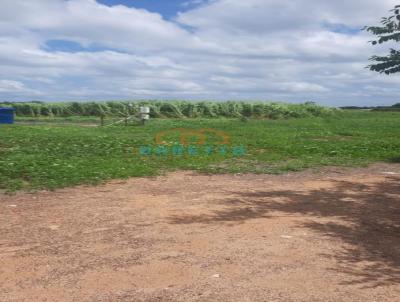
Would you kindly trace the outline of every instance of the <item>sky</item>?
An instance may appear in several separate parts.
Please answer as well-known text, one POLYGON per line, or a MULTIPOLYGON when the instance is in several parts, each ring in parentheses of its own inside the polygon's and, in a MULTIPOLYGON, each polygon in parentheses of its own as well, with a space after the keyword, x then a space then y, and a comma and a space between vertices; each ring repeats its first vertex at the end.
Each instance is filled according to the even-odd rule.
POLYGON ((343 1, 321 0, 84 0, 1 0, 0 21, 0 101, 73 101, 156 99, 214 100, 255 100, 299 102, 311 101, 330 106, 361 105, 388 105, 400 102, 400 75, 384 75, 372 72, 365 68, 369 63, 368 58, 375 54, 386 54, 391 45, 373 46, 368 43, 374 37, 360 29, 367 25, 376 25, 400 0, 353 0, 343 1))

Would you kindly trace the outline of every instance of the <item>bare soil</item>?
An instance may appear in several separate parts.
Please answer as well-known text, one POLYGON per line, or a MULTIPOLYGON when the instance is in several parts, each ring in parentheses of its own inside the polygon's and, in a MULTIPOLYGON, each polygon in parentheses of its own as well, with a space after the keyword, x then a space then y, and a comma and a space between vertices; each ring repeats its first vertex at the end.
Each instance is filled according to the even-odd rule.
POLYGON ((83 186, 50 192, 22 193, 12 196, 0 195, 0 301, 244 301, 296 302, 303 301, 380 301, 400 302, 400 164, 378 164, 365 168, 352 169, 334 168, 275 176, 269 175, 201 175, 191 172, 178 172, 155 178, 138 178, 125 181, 115 181, 96 187, 83 186))

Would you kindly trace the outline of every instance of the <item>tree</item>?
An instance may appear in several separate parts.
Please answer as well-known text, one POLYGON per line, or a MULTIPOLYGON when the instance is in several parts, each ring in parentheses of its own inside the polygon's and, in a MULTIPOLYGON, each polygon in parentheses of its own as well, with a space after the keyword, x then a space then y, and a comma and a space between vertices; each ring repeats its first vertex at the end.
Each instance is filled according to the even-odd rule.
MULTIPOLYGON (((390 11, 392 14, 391 16, 382 18, 381 22, 382 26, 368 26, 363 29, 377 36, 377 40, 371 41, 372 45, 382 44, 383 43, 392 41, 396 42, 400 42, 400 5, 396 5, 394 9, 390 11)), ((400 50, 390 49, 389 55, 385 56, 373 56, 369 59, 377 64, 372 64, 366 67, 373 71, 387 74, 387 75, 395 73, 400 72, 400 50)))

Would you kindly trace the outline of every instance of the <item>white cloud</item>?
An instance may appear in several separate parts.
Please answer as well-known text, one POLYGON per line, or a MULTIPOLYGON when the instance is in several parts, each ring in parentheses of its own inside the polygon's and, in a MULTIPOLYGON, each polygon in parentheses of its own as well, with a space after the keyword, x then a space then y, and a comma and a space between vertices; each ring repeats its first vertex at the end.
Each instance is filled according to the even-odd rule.
POLYGON ((181 6, 186 8, 187 7, 193 6, 197 6, 205 4, 209 2, 209 0, 187 0, 189 1, 185 1, 181 3, 181 6))
POLYGON ((16 81, 6 80, 0 80, 0 92, 19 92, 24 90, 24 84, 20 82, 16 81))
POLYGON ((367 42, 371 37, 364 32, 352 33, 354 29, 369 24, 375 24, 396 4, 394 0, 356 0, 350 1, 304 0, 295 1, 283 0, 229 0, 197 1, 199 6, 178 15, 174 21, 164 20, 161 15, 144 10, 119 6, 108 7, 91 0, 41 0, 35 1, 13 0, 3 0, 0 15, 0 98, 27 99, 36 98, 41 92, 41 98, 50 100, 139 98, 246 99, 276 99, 292 101, 312 100, 332 105, 393 103, 398 101, 398 76, 389 77, 373 73, 365 69, 370 55, 386 49, 370 47, 367 42), (45 47, 48 40, 66 40, 80 43, 84 49, 74 52, 51 51, 45 47), (344 32, 331 32, 336 25, 340 25, 344 32), (97 51, 83 50, 97 46, 97 51))
POLYGON ((37 91, 32 89, 27 88, 22 82, 11 80, 0 80, 0 93, 4 95, 4 96, 15 95, 22 97, 27 95, 38 96, 41 94, 37 91))

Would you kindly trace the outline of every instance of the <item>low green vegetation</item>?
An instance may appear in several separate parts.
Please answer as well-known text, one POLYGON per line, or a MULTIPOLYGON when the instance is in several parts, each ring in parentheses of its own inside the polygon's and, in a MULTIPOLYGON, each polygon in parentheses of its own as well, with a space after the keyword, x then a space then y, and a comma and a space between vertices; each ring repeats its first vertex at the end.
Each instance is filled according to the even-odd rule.
POLYGON ((400 112, 400 103, 396 103, 396 104, 389 106, 364 106, 360 107, 356 106, 351 106, 341 107, 342 109, 351 110, 368 110, 375 111, 396 112, 400 112))
MULTIPOLYGON (((26 119, 24 123, 18 122, 14 125, 0 125, 0 188, 9 191, 21 189, 50 189, 80 184, 92 184, 111 179, 154 175, 168 171, 183 169, 212 173, 277 173, 330 165, 350 166, 367 164, 379 161, 400 162, 400 113, 391 112, 344 111, 331 116, 276 120, 266 119, 221 118, 215 119, 151 119, 145 127, 140 125, 99 127, 91 123, 90 118, 75 118, 71 120, 52 118, 41 118, 41 123, 36 124, 26 119), (201 129, 213 129, 225 132, 231 137, 226 154, 222 154, 212 140, 207 140, 204 146, 196 146, 200 150, 197 155, 185 151, 183 155, 164 154, 140 155, 140 148, 148 146, 156 148, 155 137, 158 132, 174 128, 201 129), (232 154, 230 147, 243 146, 247 149, 245 155, 232 154), (207 145, 215 149, 208 155, 200 149, 207 145)), ((177 137, 170 137, 165 143, 171 148, 177 141, 177 137)))
POLYGON ((327 116, 334 113, 335 109, 319 106, 311 102, 300 104, 270 103, 261 102, 257 103, 245 102, 200 102, 178 101, 157 101, 123 102, 112 101, 108 102, 86 102, 80 103, 76 102, 62 103, 43 103, 39 102, 29 103, 0 103, 0 107, 14 107, 16 110, 16 115, 20 117, 64 117, 87 116, 98 116, 123 117, 139 113, 139 107, 145 105, 150 107, 150 116, 154 118, 212 118, 223 117, 227 118, 248 117, 277 119, 288 118, 310 117, 315 116, 327 116))

